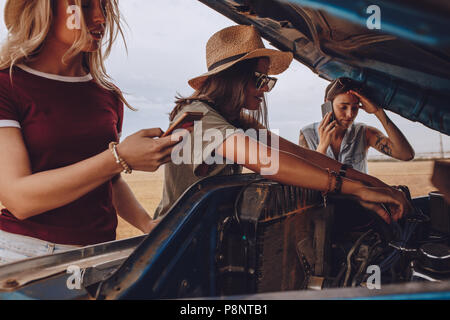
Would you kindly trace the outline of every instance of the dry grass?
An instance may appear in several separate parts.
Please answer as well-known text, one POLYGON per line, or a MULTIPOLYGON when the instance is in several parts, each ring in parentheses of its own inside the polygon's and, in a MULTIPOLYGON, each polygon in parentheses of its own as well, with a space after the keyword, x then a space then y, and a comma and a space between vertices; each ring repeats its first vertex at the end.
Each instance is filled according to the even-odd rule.
MULTIPOLYGON (((413 197, 425 195, 431 191, 435 190, 430 181, 433 167, 433 161, 415 161, 413 162, 369 162, 369 173, 377 177, 383 181, 391 185, 408 185, 413 197)), ((154 173, 135 172, 131 175, 123 175, 138 200, 151 216, 158 205, 162 195, 163 177, 163 170, 161 169, 154 173)), ((142 234, 141 232, 124 221, 119 216, 119 223, 117 231, 117 240, 142 234)))
POLYGON ((370 174, 391 185, 405 185, 409 187, 412 197, 416 197, 426 195, 430 192, 437 189, 432 184, 430 180, 433 172, 433 167, 434 161, 414 161, 412 162, 369 162, 369 174, 370 174))

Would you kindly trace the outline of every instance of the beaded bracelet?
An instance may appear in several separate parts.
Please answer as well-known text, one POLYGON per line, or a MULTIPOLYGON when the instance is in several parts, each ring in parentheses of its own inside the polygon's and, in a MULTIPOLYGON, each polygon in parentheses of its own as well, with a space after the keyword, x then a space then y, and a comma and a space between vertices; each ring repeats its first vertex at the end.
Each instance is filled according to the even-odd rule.
POLYGON ((109 149, 110 149, 115 159, 117 164, 120 164, 123 168, 124 169, 123 172, 127 174, 131 174, 132 173, 132 169, 131 168, 126 162, 126 161, 121 158, 118 153, 116 147, 118 143, 116 142, 111 142, 109 145, 109 149))
POLYGON ((328 198, 328 194, 331 190, 332 188, 332 184, 331 173, 330 169, 327 168, 328 178, 328 183, 327 190, 322 192, 323 201, 325 209, 327 206, 328 198))
POLYGON ((328 190, 325 192, 324 193, 325 195, 331 192, 339 194, 340 192, 341 194, 342 182, 342 176, 334 171, 331 171, 331 170, 327 168, 328 174, 328 190), (334 177, 334 189, 333 186, 333 178, 331 177, 334 177))
POLYGON ((328 188, 326 192, 324 193, 326 194, 330 193, 332 189, 332 178, 333 172, 328 168, 327 167, 328 177, 328 188))

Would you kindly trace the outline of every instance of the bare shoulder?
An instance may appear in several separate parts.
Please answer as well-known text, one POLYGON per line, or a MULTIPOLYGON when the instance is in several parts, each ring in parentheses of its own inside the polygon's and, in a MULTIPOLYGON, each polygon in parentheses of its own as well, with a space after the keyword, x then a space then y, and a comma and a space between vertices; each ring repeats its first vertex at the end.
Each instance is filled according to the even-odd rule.
POLYGON ((380 133, 382 134, 380 130, 372 126, 366 125, 365 124, 366 134, 367 135, 368 135, 372 136, 380 133))
POLYGON ((309 148, 309 147, 307 143, 306 139, 302 130, 300 130, 299 139, 299 146, 306 148, 310 149, 309 148))

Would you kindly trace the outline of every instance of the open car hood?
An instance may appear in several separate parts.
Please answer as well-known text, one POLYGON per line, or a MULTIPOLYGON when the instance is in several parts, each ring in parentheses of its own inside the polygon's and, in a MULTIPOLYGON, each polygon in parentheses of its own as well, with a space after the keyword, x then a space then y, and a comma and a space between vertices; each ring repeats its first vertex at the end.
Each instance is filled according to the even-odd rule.
POLYGON ((263 37, 280 50, 293 52, 295 59, 308 67, 322 78, 329 80, 344 76, 362 82, 365 88, 364 93, 379 105, 410 120, 420 122, 426 126, 446 134, 450 135, 450 3, 446 1, 423 1, 413 0, 391 1, 373 0, 369 1, 335 0, 198 0, 239 24, 254 25, 263 37), (371 5, 377 5, 380 10, 381 29, 368 29, 367 22, 373 12, 367 13, 367 8, 371 5))

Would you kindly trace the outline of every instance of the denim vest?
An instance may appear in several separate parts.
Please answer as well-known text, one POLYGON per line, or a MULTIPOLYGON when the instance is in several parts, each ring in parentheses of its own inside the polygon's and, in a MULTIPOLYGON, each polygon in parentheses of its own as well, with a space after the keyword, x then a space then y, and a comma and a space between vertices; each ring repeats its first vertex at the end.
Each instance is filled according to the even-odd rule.
MULTIPOLYGON (((327 149, 326 155, 331 158, 345 164, 351 165, 354 169, 367 174, 367 155, 366 134, 365 125, 361 123, 353 123, 351 127, 347 129, 342 141, 340 150, 337 160, 330 145, 327 149)), ((318 128, 321 123, 317 122, 301 128, 301 130, 310 149, 316 150, 319 143, 319 135, 318 128)))

